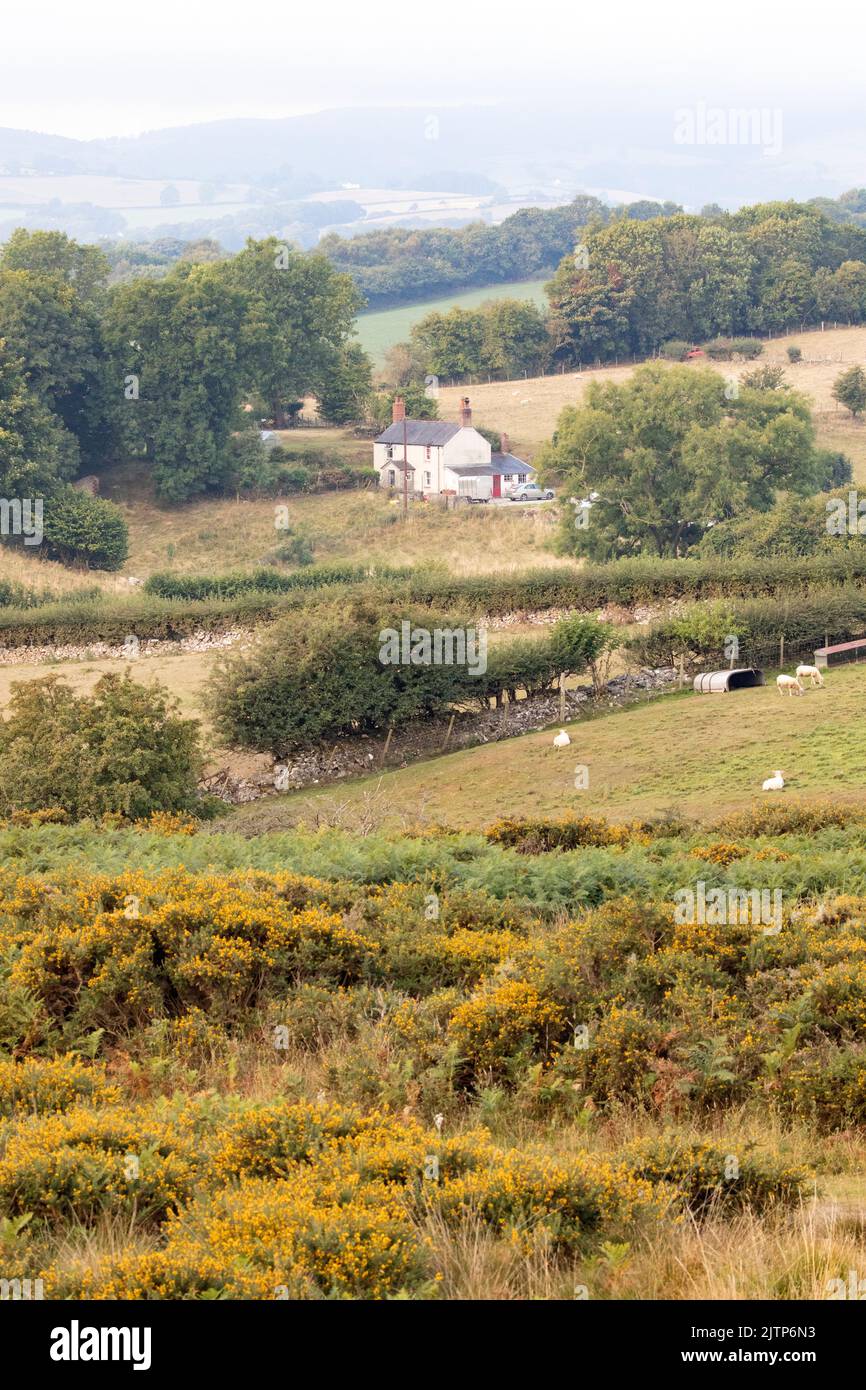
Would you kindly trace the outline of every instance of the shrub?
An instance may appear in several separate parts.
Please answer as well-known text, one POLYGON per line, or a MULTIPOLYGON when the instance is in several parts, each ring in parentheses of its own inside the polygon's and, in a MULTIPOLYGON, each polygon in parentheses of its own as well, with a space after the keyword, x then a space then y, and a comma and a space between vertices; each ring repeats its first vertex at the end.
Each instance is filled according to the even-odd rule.
POLYGON ((778 1203, 795 1204, 806 1194, 809 1176, 803 1168, 793 1165, 779 1155, 755 1153, 750 1146, 731 1145, 729 1151, 705 1141, 690 1141, 668 1133, 658 1139, 640 1140, 628 1145, 621 1155, 629 1170, 636 1176, 653 1183, 669 1183, 685 1201, 689 1209, 697 1213, 722 1205, 745 1206, 761 1211, 778 1203))
POLYGON ((791 364, 802 361, 802 351, 800 347, 795 345, 789 345, 786 350, 788 359, 791 364))
POLYGON ((763 345, 760 340, 748 337, 732 338, 718 337, 703 344, 703 349, 707 356, 714 360, 729 360, 736 355, 752 361, 763 353, 763 345))
POLYGON ((313 543, 305 536, 293 536, 292 538, 284 541, 274 548, 269 557, 273 562, 285 563, 303 567, 312 565, 314 560, 314 550, 313 543))
POLYGON ((44 504, 44 545, 49 554, 58 558, 66 564, 81 564, 89 568, 113 571, 121 568, 128 557, 128 529, 120 509, 111 502, 76 489, 69 488, 47 498, 44 504))
POLYGON ((120 1094, 117 1087, 108 1084, 103 1065, 85 1063, 72 1054, 50 1058, 29 1058, 19 1061, 0 1057, 0 1116, 35 1114, 66 1110, 80 1102, 102 1105, 117 1102, 120 1094))
POLYGON ((195 807, 201 765, 197 721, 180 718, 174 698, 162 686, 142 686, 127 675, 107 674, 98 681, 91 695, 78 695, 54 675, 13 685, 8 717, 0 727, 0 810, 4 815, 19 809, 35 811, 48 806, 62 809, 75 818, 116 813, 135 820, 157 811, 184 811, 195 807))
POLYGON ((374 730, 445 710, 451 702, 470 692, 473 679, 466 665, 412 664, 380 660, 383 630, 391 628, 400 633, 403 621, 428 629, 462 627, 459 617, 403 609, 396 614, 361 600, 348 604, 318 608, 313 623, 305 613, 287 615, 261 638, 254 652, 231 656, 210 680, 209 704, 219 731, 231 741, 250 747, 283 752, 356 730, 374 730))
POLYGON ((78 1220, 92 1220, 103 1211, 134 1210, 142 1217, 158 1220, 191 1195, 197 1160, 193 1144, 168 1122, 155 1119, 140 1109, 115 1107, 100 1111, 82 1106, 55 1114, 20 1121, 7 1138, 0 1160, 0 1202, 11 1214, 29 1212, 54 1219, 73 1214, 78 1220))
POLYGON ((470 1076, 477 1079, 480 1074, 507 1075, 514 1061, 520 1056, 524 1061, 533 1056, 550 1057, 565 1029, 564 1015, 557 1004, 543 997, 535 986, 523 981, 508 981, 469 1000, 454 1011, 449 1024, 449 1034, 469 1068, 470 1076))
POLYGON ((683 361, 686 355, 692 349, 692 344, 683 340, 671 339, 661 345, 660 352, 661 356, 668 360, 679 362, 683 361))

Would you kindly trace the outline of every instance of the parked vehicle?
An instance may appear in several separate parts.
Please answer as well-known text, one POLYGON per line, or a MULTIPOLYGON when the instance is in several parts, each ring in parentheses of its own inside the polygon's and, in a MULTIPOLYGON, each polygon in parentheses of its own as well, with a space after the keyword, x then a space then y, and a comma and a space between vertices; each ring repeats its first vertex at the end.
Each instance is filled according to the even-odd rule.
POLYGON ((516 487, 510 494, 511 500, 525 502, 533 501, 550 500, 554 498, 553 490, 545 490, 535 483, 525 483, 516 487))

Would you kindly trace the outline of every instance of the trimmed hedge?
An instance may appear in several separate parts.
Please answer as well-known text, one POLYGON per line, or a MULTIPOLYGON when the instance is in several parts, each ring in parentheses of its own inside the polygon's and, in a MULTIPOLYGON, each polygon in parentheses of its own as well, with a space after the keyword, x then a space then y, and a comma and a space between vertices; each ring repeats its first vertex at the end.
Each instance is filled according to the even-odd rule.
MULTIPOLYGON (((856 581, 866 582, 866 548, 845 547, 836 554, 803 557, 723 558, 672 560, 637 559, 601 565, 527 571, 516 575, 448 576, 440 573, 348 565, 314 566, 286 575, 267 568, 244 574, 199 577, 153 575, 139 596, 67 598, 53 601, 9 591, 14 606, 4 606, 0 591, 0 646, 119 640, 132 633, 144 639, 186 636, 196 630, 222 631, 230 627, 269 621, 287 607, 315 603, 340 591, 369 594, 374 602, 398 602, 471 614, 474 618, 557 608, 591 612, 611 602, 625 606, 666 599, 757 601, 785 594, 782 604, 804 606, 803 636, 824 635, 824 623, 834 636, 849 631, 833 616, 845 593, 853 628, 862 623, 859 606, 866 600, 856 581), (819 627, 808 605, 810 591, 821 591, 819 627)), ((662 623, 637 640, 653 639, 666 629, 662 623)), ((779 629, 769 625, 770 634, 783 629, 790 640, 798 636, 794 627, 779 629)), ((757 623, 755 640, 766 636, 767 624, 757 623)))
POLYGON ((216 576, 186 576, 162 572, 152 575, 144 585, 144 592, 164 598, 192 601, 214 598, 228 598, 251 593, 284 593, 299 589, 313 589, 340 584, 357 584, 370 579, 406 579, 412 574, 408 568, 394 569, 349 564, 329 566, 310 566, 287 575, 270 568, 261 568, 250 573, 237 572, 216 576))
POLYGON ((866 547, 813 558, 805 566, 801 557, 679 559, 638 559, 563 569, 529 571, 513 575, 484 575, 461 577, 415 574, 408 585, 407 596, 412 602, 447 607, 455 605, 492 616, 514 611, 538 611, 565 606, 590 611, 612 602, 625 605, 657 599, 759 596, 804 589, 816 585, 845 585, 866 577, 866 547))
POLYGON ((697 605, 676 617, 657 624, 626 643, 627 652, 644 665, 673 665, 678 654, 688 652, 696 658, 718 655, 728 634, 738 635, 741 646, 741 662, 764 651, 771 652, 783 635, 789 647, 823 645, 827 635, 832 642, 852 639, 866 633, 866 589, 850 584, 836 587, 815 587, 785 598, 770 596, 749 600, 731 601, 723 605, 697 605))

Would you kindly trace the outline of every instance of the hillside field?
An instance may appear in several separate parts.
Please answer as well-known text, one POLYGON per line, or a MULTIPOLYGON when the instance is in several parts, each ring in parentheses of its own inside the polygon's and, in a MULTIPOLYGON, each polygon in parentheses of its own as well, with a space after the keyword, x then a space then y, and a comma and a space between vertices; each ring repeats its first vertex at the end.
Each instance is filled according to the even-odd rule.
MULTIPOLYGON (((440 388, 439 413, 445 419, 455 418, 461 394, 470 394, 475 423, 496 430, 506 429, 511 438, 512 448, 518 455, 530 459, 553 433, 559 413, 565 406, 579 404, 590 381, 625 382, 634 370, 634 363, 616 365, 514 381, 486 383, 440 388)), ((855 466, 855 477, 858 482, 866 481, 866 422, 853 420, 832 398, 833 383, 842 370, 856 363, 866 364, 866 326, 799 332, 767 341, 758 364, 783 364, 788 382, 811 399, 822 446, 847 451, 855 466), (804 361, 791 365, 785 352, 789 345, 801 346, 804 361)), ((727 377, 740 375, 756 364, 714 363, 702 358, 696 361, 727 377)))
MULTIPOLYGON (((778 696, 772 672, 765 687, 728 695, 698 696, 688 689, 566 725, 572 741, 566 750, 552 747, 553 729, 461 751, 378 774, 353 783, 284 795, 237 809, 232 818, 239 828, 267 817, 268 828, 300 822, 335 822, 349 831, 362 823, 399 826, 422 822, 464 826, 490 823, 502 816, 556 817, 569 813, 603 815, 615 820, 658 815, 674 810, 699 821, 764 800, 797 796, 827 797, 866 806, 866 667, 854 665, 831 670, 824 686, 795 699, 778 696), (783 793, 761 793, 761 783, 779 767, 788 783, 783 793), (588 767, 588 788, 574 789, 576 766, 588 767)), ((399 731, 392 744, 394 758, 399 757, 399 731)))
POLYGON ((543 309, 547 303, 544 287, 550 277, 502 284, 456 292, 436 299, 361 314, 356 321, 359 343, 373 358, 375 366, 380 367, 388 349, 397 343, 407 340, 414 325, 429 314, 435 312, 444 313, 453 308, 472 309, 493 300, 506 299, 527 299, 543 309))

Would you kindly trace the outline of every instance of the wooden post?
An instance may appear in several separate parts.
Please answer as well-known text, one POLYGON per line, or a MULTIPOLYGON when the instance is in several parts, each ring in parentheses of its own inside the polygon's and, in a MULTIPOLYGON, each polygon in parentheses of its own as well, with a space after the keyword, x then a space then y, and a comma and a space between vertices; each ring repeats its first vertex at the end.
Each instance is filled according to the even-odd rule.
POLYGON ((565 683, 566 677, 565 672, 561 672, 559 680, 560 704, 560 718, 561 722, 565 723, 566 693, 565 683))
POLYGON ((681 651, 678 658, 678 669, 679 673, 678 682, 679 688, 682 689, 684 685, 685 678, 684 673, 684 655, 681 651))
POLYGON ((452 713, 441 751, 444 752, 447 747, 452 732, 456 717, 456 713, 452 713))
POLYGON ((382 754, 381 763, 384 764, 387 757, 393 734, 393 726, 389 726, 387 735, 382 754))
POLYGON ((501 722, 503 727, 507 726, 510 708, 510 701, 504 698, 502 704, 501 722))
POLYGON ((784 651, 785 641, 784 634, 780 636, 779 662, 780 670, 784 665, 784 651))

